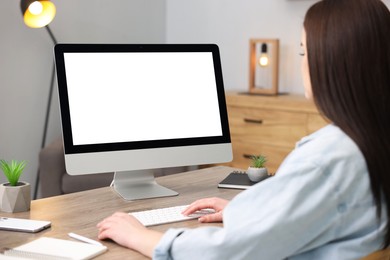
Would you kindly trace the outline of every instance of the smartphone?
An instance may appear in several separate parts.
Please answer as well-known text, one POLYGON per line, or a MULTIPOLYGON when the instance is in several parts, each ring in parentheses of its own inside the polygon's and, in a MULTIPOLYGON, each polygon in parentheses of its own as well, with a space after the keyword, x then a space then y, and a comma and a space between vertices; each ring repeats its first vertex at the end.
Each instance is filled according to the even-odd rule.
POLYGON ((28 219, 14 218, 0 217, 0 230, 17 231, 22 232, 35 233, 45 229, 51 226, 51 222, 49 221, 34 220, 28 219))

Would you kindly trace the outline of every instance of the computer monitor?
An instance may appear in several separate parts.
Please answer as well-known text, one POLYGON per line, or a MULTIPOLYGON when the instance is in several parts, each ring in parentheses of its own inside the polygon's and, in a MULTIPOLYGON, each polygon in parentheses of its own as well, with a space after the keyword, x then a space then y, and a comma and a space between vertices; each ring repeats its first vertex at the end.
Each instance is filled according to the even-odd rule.
POLYGON ((158 185, 154 179, 152 169, 170 167, 197 165, 232 161, 232 152, 222 75, 219 50, 215 44, 57 44, 54 49, 57 74, 66 170, 71 175, 76 175, 109 172, 115 172, 113 186, 122 197, 129 200, 177 195, 177 192, 158 185))

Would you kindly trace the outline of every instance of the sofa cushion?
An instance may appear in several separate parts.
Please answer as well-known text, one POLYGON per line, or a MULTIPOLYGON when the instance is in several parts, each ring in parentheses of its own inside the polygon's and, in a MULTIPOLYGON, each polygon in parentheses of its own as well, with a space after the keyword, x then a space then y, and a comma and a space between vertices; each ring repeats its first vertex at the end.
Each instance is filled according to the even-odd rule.
POLYGON ((74 176, 67 174, 63 174, 62 178, 61 187, 62 191, 64 194, 93 189, 102 187, 106 187, 110 185, 113 179, 113 173, 104 173, 100 174, 94 174, 80 175, 74 176))

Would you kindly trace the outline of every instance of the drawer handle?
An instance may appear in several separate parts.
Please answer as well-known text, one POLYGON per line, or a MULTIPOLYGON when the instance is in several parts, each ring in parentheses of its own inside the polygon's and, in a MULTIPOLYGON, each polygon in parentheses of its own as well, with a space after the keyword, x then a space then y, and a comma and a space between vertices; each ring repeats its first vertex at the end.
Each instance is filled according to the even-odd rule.
POLYGON ((244 118, 244 122, 248 123, 261 124, 263 123, 263 120, 259 119, 252 119, 244 118))
POLYGON ((247 154, 243 154, 243 157, 247 159, 252 159, 252 156, 254 155, 247 154))

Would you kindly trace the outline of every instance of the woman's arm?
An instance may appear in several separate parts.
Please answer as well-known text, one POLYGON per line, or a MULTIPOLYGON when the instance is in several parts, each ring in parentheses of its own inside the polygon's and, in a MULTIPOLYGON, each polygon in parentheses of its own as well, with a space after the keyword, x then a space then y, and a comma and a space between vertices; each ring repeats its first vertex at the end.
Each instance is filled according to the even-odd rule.
MULTIPOLYGON (((98 223, 97 227, 99 230, 98 238, 102 240, 105 239, 111 239, 120 245, 137 251, 149 257, 153 257, 153 252, 155 247, 159 242, 163 234, 159 232, 148 229, 135 218, 127 213, 118 212, 98 223)), ((194 202, 182 213, 185 215, 189 215, 198 210, 209 208, 214 209, 216 213, 204 216, 198 219, 201 222, 222 222, 222 211, 229 201, 218 198, 206 198, 194 202)))
POLYGON ((144 226, 136 219, 132 216, 128 214, 120 212, 118 212, 100 222, 97 226, 99 230, 98 238, 102 240, 105 239, 111 239, 120 245, 137 251, 151 258, 153 254, 154 249, 160 240, 163 234, 159 232, 148 229, 144 226))

